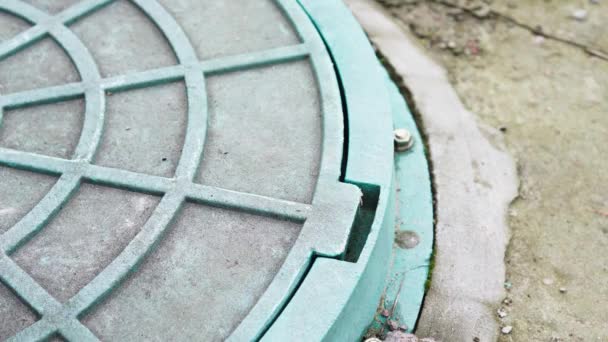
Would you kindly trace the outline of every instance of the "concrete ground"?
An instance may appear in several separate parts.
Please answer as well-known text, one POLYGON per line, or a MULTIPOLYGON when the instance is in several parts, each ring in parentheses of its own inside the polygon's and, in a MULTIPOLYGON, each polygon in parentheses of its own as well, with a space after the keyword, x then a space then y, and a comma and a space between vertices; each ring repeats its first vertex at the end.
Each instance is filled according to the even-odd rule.
POLYGON ((383 4, 406 33, 413 37, 428 54, 446 68, 451 82, 467 108, 475 114, 480 125, 493 127, 501 131, 508 150, 517 161, 520 184, 519 195, 512 203, 509 212, 510 241, 505 255, 507 295, 503 302, 492 303, 499 330, 499 341, 608 341, 608 199, 608 72, 608 36, 605 31, 608 20, 608 0, 546 0, 467 1, 447 0, 381 0, 383 4))

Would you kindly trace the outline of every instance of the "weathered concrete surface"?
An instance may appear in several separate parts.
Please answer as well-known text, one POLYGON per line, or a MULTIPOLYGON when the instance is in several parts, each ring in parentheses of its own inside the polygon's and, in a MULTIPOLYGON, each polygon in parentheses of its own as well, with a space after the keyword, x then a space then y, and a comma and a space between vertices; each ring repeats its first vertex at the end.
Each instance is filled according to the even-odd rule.
POLYGON ((490 143, 486 135, 499 146, 500 140, 496 131, 488 129, 483 133, 477 126, 474 116, 466 110, 448 81, 444 70, 422 54, 404 33, 378 5, 366 0, 349 0, 349 5, 370 36, 371 40, 411 91, 416 109, 421 117, 423 128, 428 137, 435 181, 437 206, 436 239, 436 256, 432 282, 426 298, 417 330, 418 334, 431 336, 447 341, 472 341, 476 336, 483 341, 496 340, 498 333, 498 324, 494 318, 494 308, 504 297, 504 283, 505 273, 504 256, 508 238, 506 221, 507 207, 517 193, 516 169, 513 160, 498 147, 490 143))
POLYGON ((411 28, 430 54, 447 68, 453 85, 467 106, 477 114, 480 120, 495 127, 503 127, 506 144, 518 161, 518 169, 521 182, 520 196, 511 206, 509 223, 512 234, 506 257, 508 280, 513 284, 508 294, 513 303, 502 308, 507 314, 501 324, 514 326, 510 335, 501 336, 501 341, 608 341, 608 307, 606 303, 608 296, 608 196, 608 147, 606 140, 608 133, 608 61, 588 55, 581 47, 537 35, 530 27, 541 27, 544 32, 604 51, 608 51, 605 24, 608 20, 608 1, 512 1, 494 1, 490 9, 512 20, 507 20, 490 16, 480 19, 465 13, 457 19, 448 13, 455 10, 435 2, 427 1, 390 8, 395 18, 411 28), (575 20, 571 16, 576 7, 588 11, 584 20, 575 20), (457 52, 468 43, 476 46, 477 53, 457 52), (442 49, 443 43, 453 41, 457 49, 442 49))
MULTIPOLYGON (((607 53, 608 43, 605 26, 608 21, 608 2, 580 0, 565 1, 510 0, 492 1, 486 16, 478 17, 444 3, 457 4, 456 0, 427 1, 383 0, 394 5, 389 8, 394 20, 433 58, 446 68, 451 82, 467 108, 476 114, 479 121, 503 130, 506 146, 517 160, 520 182, 520 196, 512 203, 509 220, 511 238, 506 254, 507 278, 512 285, 507 295, 513 304, 497 307, 508 315, 501 319, 501 326, 513 326, 512 333, 500 336, 500 341, 608 341, 608 285, 608 189, 608 114, 608 62, 585 52, 583 46, 607 53), (588 13, 582 21, 571 17, 576 9, 583 9, 588 13), (559 37, 562 41, 537 35, 539 27, 547 35, 559 37)), ((480 1, 460 1, 462 7, 480 1)))

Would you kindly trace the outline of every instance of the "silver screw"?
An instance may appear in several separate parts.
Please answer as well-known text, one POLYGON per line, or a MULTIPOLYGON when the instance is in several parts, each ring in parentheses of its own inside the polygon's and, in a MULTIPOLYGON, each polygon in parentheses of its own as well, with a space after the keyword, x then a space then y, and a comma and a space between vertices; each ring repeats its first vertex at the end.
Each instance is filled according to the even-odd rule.
POLYGON ((411 134, 408 130, 403 128, 399 128, 394 130, 394 143, 395 151, 402 152, 409 150, 413 146, 414 142, 413 136, 411 134))

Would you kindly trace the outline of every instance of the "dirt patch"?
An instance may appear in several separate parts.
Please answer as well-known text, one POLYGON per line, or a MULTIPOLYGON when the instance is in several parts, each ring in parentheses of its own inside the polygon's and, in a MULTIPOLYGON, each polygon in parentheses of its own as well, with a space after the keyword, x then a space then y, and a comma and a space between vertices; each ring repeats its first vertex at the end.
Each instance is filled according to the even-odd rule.
POLYGON ((556 1, 520 0, 486 2, 462 1, 383 0, 384 4, 405 28, 412 32, 431 55, 447 68, 452 82, 466 106, 477 115, 481 124, 495 127, 503 133, 509 150, 517 160, 521 180, 520 197, 511 205, 510 224, 512 236, 506 257, 509 298, 501 305, 496 304, 497 318, 508 333, 502 335, 501 341, 608 341, 608 305, 601 305, 608 300, 608 159, 608 62, 602 56, 608 49, 608 37, 605 26, 608 21, 608 1, 556 1))

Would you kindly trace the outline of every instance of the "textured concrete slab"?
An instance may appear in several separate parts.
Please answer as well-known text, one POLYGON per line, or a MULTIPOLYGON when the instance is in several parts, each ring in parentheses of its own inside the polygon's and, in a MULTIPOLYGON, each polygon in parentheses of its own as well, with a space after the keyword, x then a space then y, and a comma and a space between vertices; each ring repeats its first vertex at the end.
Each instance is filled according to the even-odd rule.
POLYGON ((584 1, 580 2, 523 0, 513 1, 494 1, 483 9, 488 16, 481 17, 467 10, 477 8, 476 2, 391 0, 380 1, 426 53, 445 67, 454 88, 464 103, 475 115, 478 121, 500 129, 509 151, 517 161, 520 180, 519 197, 510 205, 509 222, 511 237, 506 255, 507 279, 511 286, 507 293, 508 300, 498 306, 501 326, 513 326, 510 334, 502 334, 498 341, 608 341, 608 306, 597 304, 608 296, 608 254, 599 251, 608 251, 608 171, 608 143, 608 62, 600 53, 608 51, 608 36, 603 28, 608 20, 608 1, 584 1), (582 11, 587 13, 577 20, 572 15, 582 11), (453 6, 461 7, 463 12, 459 16, 453 6))
POLYGON ((494 317, 494 306, 504 298, 505 265, 504 257, 508 236, 506 217, 508 205, 517 194, 516 170, 513 160, 503 152, 496 132, 478 128, 473 115, 465 109, 447 80, 444 70, 425 56, 420 51, 382 9, 372 1, 362 0, 349 0, 348 4, 365 28, 370 38, 410 91, 429 143, 433 168, 436 196, 436 256, 431 287, 426 297, 417 330, 421 335, 434 337, 447 341, 471 341, 476 337, 485 342, 497 339, 498 325, 494 317))

